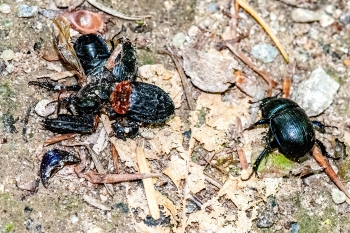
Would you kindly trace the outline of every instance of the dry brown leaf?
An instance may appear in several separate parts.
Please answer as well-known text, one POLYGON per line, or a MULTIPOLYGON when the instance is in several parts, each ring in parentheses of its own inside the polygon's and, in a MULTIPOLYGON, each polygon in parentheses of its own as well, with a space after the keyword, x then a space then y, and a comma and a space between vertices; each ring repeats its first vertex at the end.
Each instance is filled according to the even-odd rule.
POLYGON ((170 229, 169 227, 155 226, 151 227, 153 226, 148 226, 142 222, 138 223, 137 222, 137 227, 140 229, 138 229, 139 231, 137 232, 148 233, 170 233, 170 229))
POLYGON ((156 194, 159 204, 164 206, 166 208, 162 211, 165 211, 165 216, 169 216, 170 214, 172 221, 172 223, 176 225, 177 222, 176 222, 177 208, 171 200, 170 200, 164 195, 157 191, 156 190, 156 194))
POLYGON ((203 148, 209 151, 216 151, 216 152, 222 149, 224 143, 227 142, 226 133, 222 130, 220 131, 208 126, 209 125, 203 125, 199 128, 193 127, 192 130, 192 137, 196 139, 198 141, 203 144, 203 148))
POLYGON ((191 192, 196 193, 200 191, 206 187, 205 180, 204 169, 205 167, 194 163, 190 163, 189 172, 190 173, 187 180, 189 189, 191 192))
POLYGON ((186 161, 182 159, 177 156, 173 156, 172 155, 171 160, 168 164, 168 168, 167 166, 163 171, 163 173, 169 177, 175 184, 178 189, 180 189, 180 181, 186 178, 187 169, 186 171, 186 161))
POLYGON ((191 48, 186 48, 183 52, 183 59, 184 57, 183 67, 186 73, 191 79, 192 83, 201 90, 214 93, 220 93, 226 91, 235 81, 233 74, 234 69, 238 69, 238 62, 232 58, 228 59, 216 54, 209 53, 205 53, 191 48))
POLYGON ((67 62, 71 67, 72 65, 73 70, 77 71, 80 81, 83 81, 84 75, 84 71, 72 45, 70 42, 70 22, 64 17, 60 15, 58 15, 54 20, 53 28, 54 40, 55 43, 57 48, 65 62, 67 62))
POLYGON ((168 93, 174 102, 175 108, 179 108, 181 105, 181 100, 183 93, 183 91, 180 77, 177 71, 169 70, 165 69, 162 64, 158 64, 154 65, 145 65, 139 68, 138 72, 144 82, 154 84, 161 88, 168 93))
POLYGON ((145 194, 144 190, 142 186, 131 186, 130 184, 126 183, 125 182, 126 192, 126 196, 129 208, 129 209, 133 210, 134 209, 139 209, 137 218, 138 217, 142 219, 145 219, 150 213, 145 194))
POLYGON ((281 181, 282 183, 282 178, 272 178, 256 179, 252 178, 247 181, 242 181, 239 177, 235 177, 227 180, 224 185, 220 190, 218 194, 220 196, 224 196, 229 199, 237 206, 239 210, 243 210, 244 211, 251 207, 253 201, 251 197, 255 196, 254 195, 253 189, 257 190, 263 199, 266 200, 268 196, 276 194, 280 187, 281 181))
POLYGON ((209 108, 210 110, 206 117, 206 124, 210 126, 219 130, 227 130, 231 124, 235 124, 236 120, 236 117, 240 117, 242 121, 246 122, 245 118, 249 118, 248 110, 250 106, 248 102, 249 98, 240 100, 239 105, 234 105, 231 103, 224 102, 220 99, 223 97, 219 94, 215 94, 203 93, 199 97, 197 103, 197 110, 204 108, 209 108))

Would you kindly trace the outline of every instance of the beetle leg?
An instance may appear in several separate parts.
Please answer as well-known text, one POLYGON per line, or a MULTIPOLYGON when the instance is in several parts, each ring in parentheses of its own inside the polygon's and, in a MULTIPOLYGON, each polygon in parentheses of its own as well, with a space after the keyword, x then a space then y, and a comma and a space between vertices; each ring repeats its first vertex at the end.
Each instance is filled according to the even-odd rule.
POLYGON ((266 124, 270 124, 270 119, 266 118, 267 119, 262 119, 256 122, 252 125, 245 129, 243 130, 248 130, 252 129, 258 125, 266 124))
POLYGON ((28 85, 33 85, 38 86, 42 88, 44 88, 51 91, 56 91, 60 92, 65 91, 78 91, 82 88, 81 87, 80 85, 74 85, 68 86, 61 84, 60 84, 56 82, 50 82, 47 80, 42 82, 36 81, 32 81, 28 82, 28 85))
POLYGON ((322 142, 320 140, 316 139, 316 143, 317 145, 320 149, 323 155, 334 160, 337 160, 341 158, 337 158, 332 156, 327 152, 326 148, 322 142))
POLYGON ((312 121, 312 125, 313 124, 315 129, 322 133, 326 133, 325 127, 326 129, 326 127, 333 128, 338 128, 334 126, 327 126, 322 123, 318 121, 312 121))

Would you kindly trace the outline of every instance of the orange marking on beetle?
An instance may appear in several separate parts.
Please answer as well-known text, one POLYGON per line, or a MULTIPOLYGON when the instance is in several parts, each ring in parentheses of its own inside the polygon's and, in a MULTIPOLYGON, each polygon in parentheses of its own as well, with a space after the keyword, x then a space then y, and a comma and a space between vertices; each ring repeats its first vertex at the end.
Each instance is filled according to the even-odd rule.
POLYGON ((112 107, 116 113, 117 112, 119 114, 126 114, 127 110, 129 109, 130 103, 130 97, 132 90, 132 86, 130 82, 128 81, 123 81, 117 85, 116 86, 114 90, 110 96, 110 102, 112 103, 112 107))

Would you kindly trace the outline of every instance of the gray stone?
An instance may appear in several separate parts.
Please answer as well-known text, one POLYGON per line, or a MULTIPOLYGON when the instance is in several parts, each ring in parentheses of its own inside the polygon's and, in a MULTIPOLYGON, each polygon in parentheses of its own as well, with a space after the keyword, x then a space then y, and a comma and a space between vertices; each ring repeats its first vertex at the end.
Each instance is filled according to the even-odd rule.
POLYGON ((11 13, 11 9, 9 5, 7 4, 1 4, 0 7, 0 12, 4 14, 8 14, 11 13))
POLYGON ((181 32, 177 33, 177 34, 173 36, 172 41, 173 46, 177 48, 179 48, 186 40, 186 35, 184 33, 181 32))
POLYGON ((347 197, 346 196, 343 192, 336 188, 333 188, 332 191, 332 197, 333 201, 337 204, 341 204, 341 203, 345 202, 347 197))
POLYGON ((309 78, 301 83, 297 88, 295 92, 293 92, 291 99, 298 103, 306 112, 310 116, 315 116, 320 114, 326 109, 330 106, 333 101, 334 96, 338 90, 341 85, 333 79, 321 68, 316 68, 311 74, 309 78))
POLYGON ((21 18, 26 18, 34 16, 38 10, 38 6, 31 6, 23 4, 22 4, 18 6, 17 16, 21 18))
POLYGON ((344 14, 340 17, 340 22, 344 24, 344 25, 348 25, 350 22, 350 12, 348 12, 344 14))
POLYGON ((299 8, 297 8, 292 11, 291 15, 294 22, 306 23, 310 22, 319 21, 322 15, 321 13, 317 11, 313 11, 305 9, 299 8))
POLYGON ((254 57, 265 63, 269 63, 273 61, 275 61, 274 60, 278 54, 278 50, 273 46, 268 44, 259 44, 252 47, 251 53, 254 57))

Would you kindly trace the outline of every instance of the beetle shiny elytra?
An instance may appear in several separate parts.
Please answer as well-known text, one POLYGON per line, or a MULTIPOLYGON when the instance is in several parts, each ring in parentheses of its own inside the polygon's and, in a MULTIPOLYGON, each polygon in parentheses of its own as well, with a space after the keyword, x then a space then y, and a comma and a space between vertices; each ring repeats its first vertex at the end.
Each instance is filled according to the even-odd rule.
POLYGON ((327 155, 324 145, 320 141, 316 139, 314 125, 324 131, 324 126, 322 123, 315 121, 311 121, 304 110, 296 103, 290 99, 270 97, 261 100, 260 109, 262 113, 262 118, 247 129, 251 129, 258 125, 269 124, 269 130, 266 137, 266 144, 265 148, 258 157, 254 163, 253 168, 253 173, 257 173, 258 167, 265 155, 276 149, 281 153, 291 160, 297 161, 306 154, 311 151, 315 144, 319 146, 323 154, 327 155))

